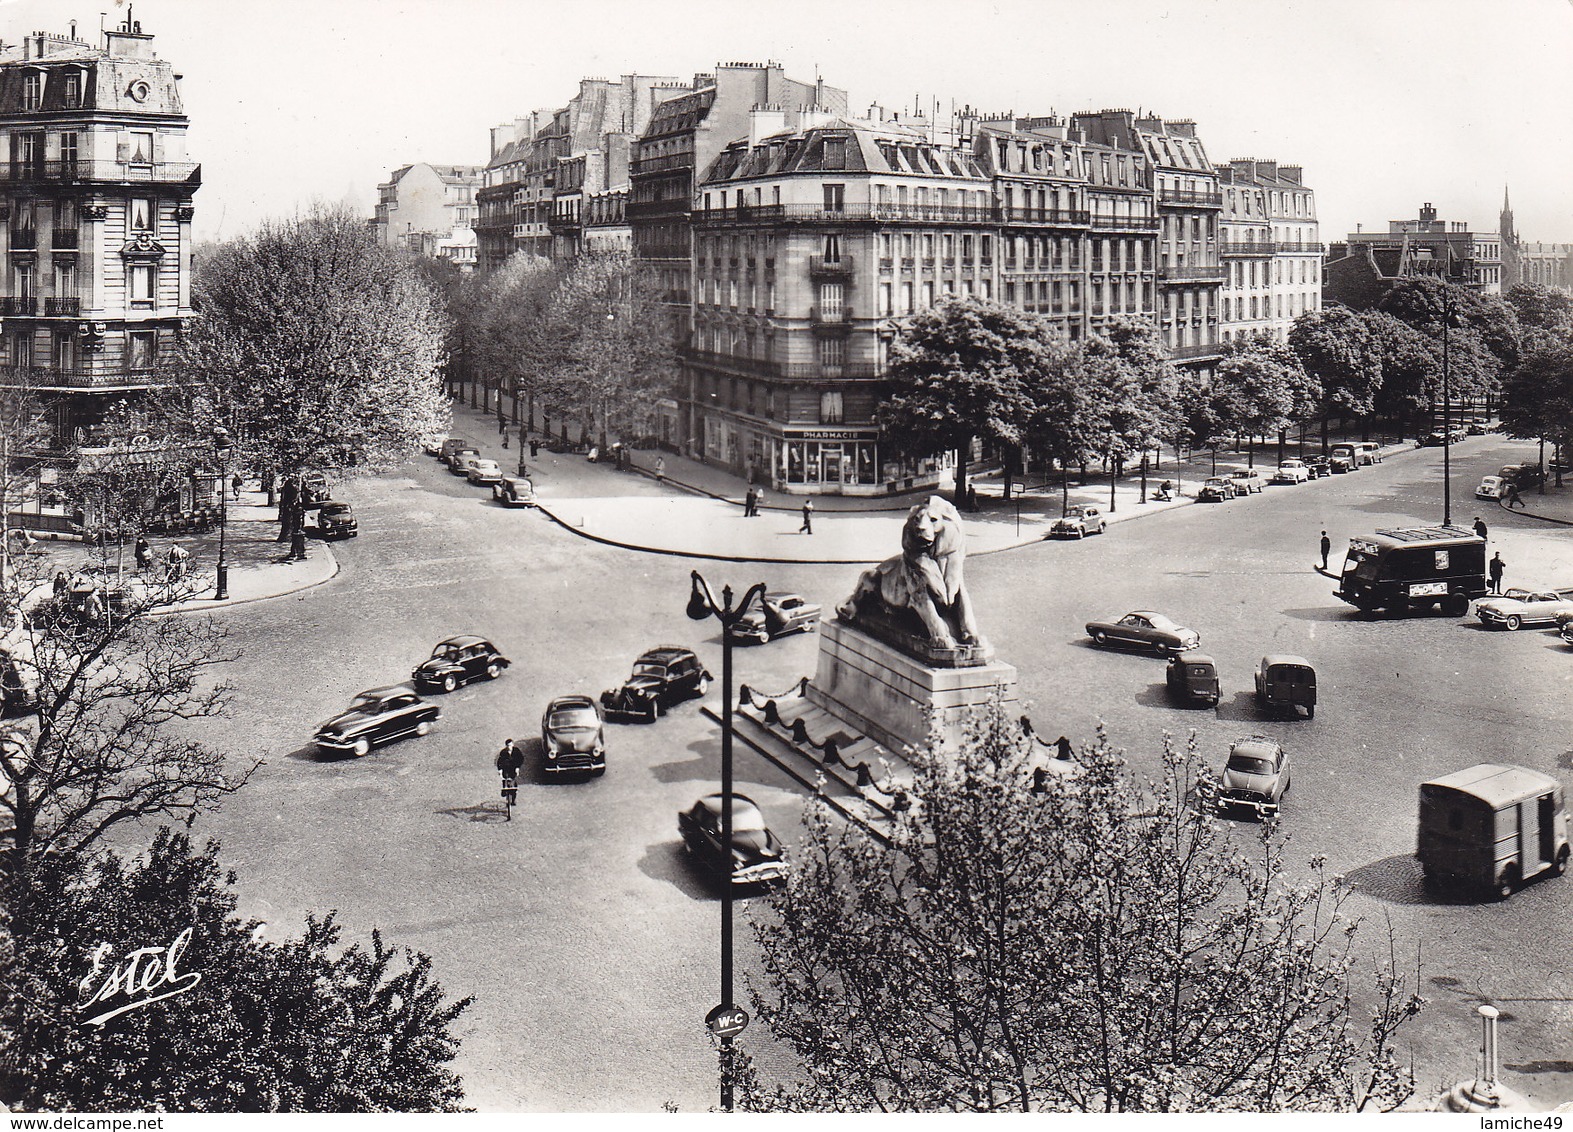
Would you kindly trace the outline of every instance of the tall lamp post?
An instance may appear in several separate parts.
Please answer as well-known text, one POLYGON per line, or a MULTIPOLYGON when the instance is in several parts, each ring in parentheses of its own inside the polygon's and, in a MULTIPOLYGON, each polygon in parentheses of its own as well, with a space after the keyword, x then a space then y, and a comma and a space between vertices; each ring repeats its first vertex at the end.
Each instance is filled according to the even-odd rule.
POLYGON ((1442 294, 1443 317, 1442 344, 1443 450, 1444 459, 1443 526, 1451 526, 1450 459, 1451 436, 1450 413, 1450 376, 1449 329, 1452 319, 1450 294, 1445 289, 1442 294))
POLYGON ((765 583, 757 583, 748 590, 739 604, 733 605, 733 593, 729 585, 723 588, 719 604, 705 579, 696 571, 691 571, 692 588, 687 608, 687 615, 696 622, 714 616, 722 624, 722 838, 728 870, 722 902, 721 937, 721 1003, 706 1017, 707 1024, 721 1037, 721 1072, 720 1101, 723 1112, 733 1110, 732 1040, 747 1023, 747 1017, 733 1002, 733 887, 730 871, 735 865, 733 850, 733 746, 732 726, 733 698, 731 629, 766 590, 765 583))
POLYGON ((227 429, 220 427, 214 430, 212 439, 214 448, 219 461, 219 492, 221 508, 220 536, 216 574, 215 600, 228 600, 228 567, 225 552, 226 547, 228 476, 228 457, 232 447, 230 435, 227 429))

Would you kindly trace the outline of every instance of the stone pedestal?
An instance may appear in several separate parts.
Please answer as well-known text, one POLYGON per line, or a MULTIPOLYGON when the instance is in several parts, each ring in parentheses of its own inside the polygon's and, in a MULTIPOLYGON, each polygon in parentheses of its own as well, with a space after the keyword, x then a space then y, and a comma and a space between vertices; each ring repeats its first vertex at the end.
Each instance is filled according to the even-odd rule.
POLYGON ((937 729, 943 749, 953 749, 961 743, 967 711, 998 701, 1011 713, 1017 701, 1015 666, 998 662, 959 668, 934 668, 837 620, 822 621, 819 659, 815 678, 805 690, 810 703, 841 719, 894 753, 925 745, 932 729, 937 729))

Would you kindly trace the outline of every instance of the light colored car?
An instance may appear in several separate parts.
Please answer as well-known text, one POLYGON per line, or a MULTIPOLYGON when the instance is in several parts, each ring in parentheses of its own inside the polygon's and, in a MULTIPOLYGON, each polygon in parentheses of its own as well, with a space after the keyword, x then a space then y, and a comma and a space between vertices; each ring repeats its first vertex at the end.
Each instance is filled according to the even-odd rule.
POLYGON ((1193 630, 1179 625, 1170 618, 1160 613, 1145 610, 1130 612, 1117 620, 1089 622, 1086 626, 1087 633, 1100 646, 1133 646, 1147 648, 1171 655, 1199 648, 1199 635, 1193 630))
POLYGON ((472 484, 487 485, 499 483, 503 476, 500 466, 496 461, 488 459, 474 459, 468 462, 466 469, 466 479, 472 484))
POLYGON ((470 450, 465 450, 447 458, 450 471, 453 475, 467 476, 470 464, 481 459, 478 451, 470 450))
POLYGON ((1283 484, 1298 484, 1306 482, 1311 478, 1311 471, 1301 459, 1287 459, 1282 461, 1272 478, 1272 482, 1283 484))
POLYGON ((1087 505, 1074 505, 1069 507, 1065 515, 1056 521, 1052 526, 1049 533, 1052 538, 1082 538, 1090 534, 1106 532, 1107 520, 1098 507, 1087 505))
POLYGON ((1229 473, 1228 477, 1235 486, 1237 493, 1242 495, 1254 492, 1259 493, 1264 490, 1266 481, 1260 473, 1253 469, 1237 469, 1229 473))
POLYGON ((1523 588, 1510 588, 1503 595, 1477 601, 1475 613, 1485 626, 1516 630, 1525 625, 1551 625, 1556 623, 1559 614, 1573 611, 1573 590, 1551 591, 1534 591, 1523 588))
POLYGON ((1291 781, 1290 757, 1277 742, 1262 736, 1248 736, 1233 743, 1219 782, 1218 807, 1223 812, 1241 808, 1253 810, 1258 818, 1277 812, 1291 781))
POLYGON ((533 506, 536 502, 532 481, 528 477, 520 475, 506 475, 494 484, 492 490, 493 498, 508 506, 533 506))
POLYGON ((1503 498, 1508 494, 1509 483, 1499 476, 1485 476, 1474 492, 1476 498, 1495 500, 1503 498))
POLYGON ((1214 476, 1204 480, 1203 489, 1212 488, 1221 493, 1225 499, 1232 499, 1237 495, 1243 493, 1243 489, 1237 487, 1231 478, 1224 476, 1214 476))
POLYGON ((443 442, 448 439, 447 434, 427 434, 421 438, 422 449, 427 455, 436 456, 441 453, 443 442))

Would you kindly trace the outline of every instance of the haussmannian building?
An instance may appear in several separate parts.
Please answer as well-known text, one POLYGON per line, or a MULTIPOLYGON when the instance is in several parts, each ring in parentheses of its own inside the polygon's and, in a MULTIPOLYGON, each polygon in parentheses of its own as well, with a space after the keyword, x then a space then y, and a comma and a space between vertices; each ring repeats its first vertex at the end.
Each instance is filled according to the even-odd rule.
POLYGON ((1222 194, 1220 250, 1226 273, 1220 297, 1220 339, 1226 342, 1265 333, 1280 342, 1287 341, 1288 331, 1297 317, 1320 309, 1322 249, 1319 239, 1313 190, 1302 183, 1302 168, 1267 160, 1235 159, 1217 168, 1222 194))
POLYGON ((188 124, 173 66, 153 53, 153 36, 129 19, 92 42, 69 35, 34 33, 0 51, 0 129, 10 160, 3 162, 3 281, 0 285, 2 367, 52 401, 56 445, 87 441, 110 401, 147 390, 160 355, 172 348, 185 320, 193 314, 190 295, 193 198, 201 183, 201 167, 189 159, 185 143, 188 124))
POLYGON ((386 246, 404 248, 416 255, 452 260, 462 270, 474 269, 476 243, 473 227, 478 215, 476 193, 481 183, 481 166, 416 163, 395 169, 388 180, 378 186, 379 197, 371 225, 377 241, 386 246))

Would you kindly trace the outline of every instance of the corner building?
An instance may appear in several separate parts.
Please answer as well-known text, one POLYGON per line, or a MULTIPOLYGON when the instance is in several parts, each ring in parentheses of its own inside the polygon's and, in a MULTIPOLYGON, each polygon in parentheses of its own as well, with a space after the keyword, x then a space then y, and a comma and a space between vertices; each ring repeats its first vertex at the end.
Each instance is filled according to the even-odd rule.
POLYGON ((1220 338, 1225 342, 1264 333, 1284 343, 1296 317, 1321 309, 1321 270, 1323 245, 1319 242, 1314 193, 1302 183, 1302 167, 1255 159, 1236 159, 1218 169, 1224 200, 1221 216, 1220 251, 1225 270, 1220 309, 1220 338))
POLYGON ((192 197, 201 184, 201 167, 186 158, 186 116, 172 65, 154 56, 151 36, 129 19, 95 44, 69 36, 35 33, 0 54, 0 133, 8 153, 0 202, 6 216, 0 234, 3 245, 3 366, 55 402, 55 446, 87 442, 110 401, 148 389, 160 354, 172 348, 185 320, 193 314, 190 294, 192 197))

